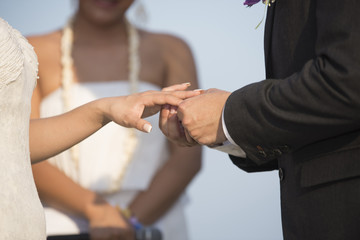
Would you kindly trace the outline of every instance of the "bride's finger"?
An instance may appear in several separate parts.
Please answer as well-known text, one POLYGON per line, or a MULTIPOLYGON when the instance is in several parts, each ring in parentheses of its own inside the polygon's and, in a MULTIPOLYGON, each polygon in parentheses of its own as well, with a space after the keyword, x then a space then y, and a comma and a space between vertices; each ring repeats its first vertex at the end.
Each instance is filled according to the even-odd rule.
POLYGON ((175 91, 186 90, 191 84, 187 82, 188 83, 177 84, 166 87, 161 90, 163 91, 175 91))
POLYGON ((177 106, 185 99, 200 95, 200 91, 176 91, 172 92, 159 92, 151 94, 144 95, 144 102, 145 106, 151 107, 151 106, 168 104, 170 105, 177 106))

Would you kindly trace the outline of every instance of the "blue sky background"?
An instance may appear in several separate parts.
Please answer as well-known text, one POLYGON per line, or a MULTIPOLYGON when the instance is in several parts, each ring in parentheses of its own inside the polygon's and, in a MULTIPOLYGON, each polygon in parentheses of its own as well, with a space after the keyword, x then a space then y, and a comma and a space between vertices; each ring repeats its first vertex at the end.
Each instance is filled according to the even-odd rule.
MULTIPOLYGON (((143 0, 148 17, 146 28, 154 31, 165 32, 177 35, 187 41, 193 51, 197 66, 200 85, 202 89, 217 88, 232 91, 253 82, 263 80, 265 75, 263 49, 263 24, 255 31, 255 26, 260 22, 264 15, 265 6, 261 3, 247 9, 243 4, 242 0, 143 0)), ((281 226, 279 185, 277 172, 259 173, 248 174, 236 168, 231 162, 226 154, 208 148, 204 149, 203 169, 189 187, 188 192, 190 199, 187 212, 191 240, 275 240, 282 239, 281 226)), ((75 5, 73 0, 52 1, 46 0, 0 0, 0 17, 6 20, 25 35, 40 34, 61 27, 72 13, 75 5)), ((134 14, 130 13, 130 17, 134 19, 134 14)))

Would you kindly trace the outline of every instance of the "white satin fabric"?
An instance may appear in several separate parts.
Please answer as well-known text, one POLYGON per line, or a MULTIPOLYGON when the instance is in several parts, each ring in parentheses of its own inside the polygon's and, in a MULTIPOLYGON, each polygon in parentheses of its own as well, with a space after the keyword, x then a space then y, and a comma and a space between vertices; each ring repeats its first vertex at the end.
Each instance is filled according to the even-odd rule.
POLYGON ((37 58, 32 47, 22 35, 18 31, 13 29, 8 23, 0 18, 0 166, 1 170, 0 177, 0 240, 42 240, 46 238, 45 233, 45 223, 43 210, 36 189, 32 174, 29 150, 29 124, 31 105, 31 98, 34 87, 36 83, 37 71, 37 58))

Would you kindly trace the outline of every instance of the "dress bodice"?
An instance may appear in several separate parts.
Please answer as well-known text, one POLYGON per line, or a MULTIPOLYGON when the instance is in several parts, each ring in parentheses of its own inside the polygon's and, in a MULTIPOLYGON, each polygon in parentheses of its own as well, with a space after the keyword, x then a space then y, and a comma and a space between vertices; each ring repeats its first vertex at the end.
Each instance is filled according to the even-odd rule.
MULTIPOLYGON (((100 193, 108 193, 115 181, 117 181, 120 172, 126 167, 124 177, 121 184, 121 190, 145 190, 148 186, 155 172, 168 157, 166 139, 163 135, 158 127, 158 116, 156 115, 146 119, 153 125, 153 131, 149 134, 135 131, 138 141, 133 155, 128 166, 124 166, 123 162, 126 161, 124 153, 129 130, 114 123, 108 124, 93 135, 79 144, 79 159, 78 163, 74 163, 69 150, 51 159, 50 162, 64 172, 75 181, 84 187, 100 193)), ((99 98, 123 95, 129 95, 129 81, 113 81, 109 82, 78 83, 73 84, 69 90, 69 96, 71 99, 71 109, 88 102, 99 98)), ((45 117, 63 113, 63 108, 62 89, 58 89, 43 99, 41 106, 41 116, 45 117)), ((139 82, 139 91, 154 90, 159 90, 159 87, 149 83, 143 82, 139 82)))
POLYGON ((0 239, 9 240, 38 240, 45 239, 45 226, 43 210, 38 197, 32 174, 29 150, 29 123, 31 107, 31 98, 34 87, 36 83, 37 71, 37 58, 31 46, 23 36, 18 31, 14 29, 5 21, 0 18, 0 165, 1 169, 0 180, 0 239))

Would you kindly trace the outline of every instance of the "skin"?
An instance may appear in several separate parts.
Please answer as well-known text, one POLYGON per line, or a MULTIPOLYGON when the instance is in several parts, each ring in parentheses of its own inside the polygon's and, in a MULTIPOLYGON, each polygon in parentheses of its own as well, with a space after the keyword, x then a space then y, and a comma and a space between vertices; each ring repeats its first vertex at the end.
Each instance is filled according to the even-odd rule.
MULTIPOLYGON (((197 91, 174 91, 170 92, 150 91, 139 93, 126 96, 105 98, 99 99, 83 105, 71 111, 54 117, 34 119, 30 120, 30 126, 29 130, 30 140, 30 157, 33 164, 53 156, 65 150, 89 136, 111 121, 125 127, 134 128, 144 132, 150 132, 152 127, 150 123, 143 118, 156 114, 160 109, 162 104, 168 104, 171 102, 178 104, 185 98, 197 95, 197 91)), ((186 84, 180 84, 175 86, 179 88, 187 88, 186 84)))
MULTIPOLYGON (((117 1, 114 6, 102 7, 97 6, 93 0, 79 0, 79 9, 74 25, 75 40, 73 47, 73 56, 75 68, 75 77, 74 82, 81 82, 110 81, 128 78, 127 62, 128 56, 127 38, 124 19, 124 14, 133 1, 126 0, 117 1)), ((113 206, 98 194, 82 187, 73 181, 48 162, 43 162, 33 166, 33 173, 40 197, 46 204, 62 210, 80 215, 89 220, 91 239, 134 239, 133 230, 124 216, 113 206)), ((163 215, 181 195, 187 186, 201 168, 201 148, 198 146, 194 148, 185 148, 169 142, 170 157, 157 172, 147 190, 139 193, 129 206, 132 212, 143 224, 148 225, 153 223, 163 215)), ((181 39, 170 35, 150 33, 140 30, 140 54, 141 64, 140 79, 163 88, 175 84, 190 82, 192 90, 198 88, 195 66, 190 49, 181 39)), ((39 118, 39 107, 42 99, 60 87, 61 78, 60 51, 60 45, 61 31, 56 31, 46 35, 28 37, 29 41, 35 48, 39 61, 39 80, 32 99, 32 118, 39 118)), ((184 90, 183 86, 176 90, 184 90)))
POLYGON ((222 111, 227 99, 231 93, 229 92, 217 89, 210 89, 202 92, 202 94, 185 100, 176 108, 172 108, 167 106, 162 108, 161 112, 159 125, 163 133, 174 143, 184 146, 194 146, 198 144, 210 146, 216 145, 224 142, 226 139, 222 126, 222 111), (179 126, 179 121, 181 121, 181 126, 179 126))

